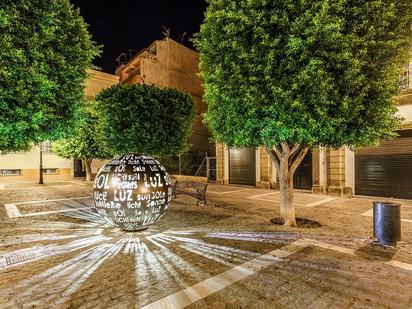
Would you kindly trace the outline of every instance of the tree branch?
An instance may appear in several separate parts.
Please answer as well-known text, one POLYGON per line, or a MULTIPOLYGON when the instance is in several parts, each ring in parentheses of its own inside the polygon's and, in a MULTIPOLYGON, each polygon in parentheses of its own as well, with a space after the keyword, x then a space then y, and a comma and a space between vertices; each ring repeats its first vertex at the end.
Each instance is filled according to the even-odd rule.
POLYGON ((283 152, 282 153, 287 156, 289 157, 291 151, 288 145, 286 144, 288 143, 281 143, 282 148, 283 152))
POLYGON ((305 146, 300 149, 300 150, 294 158, 294 159, 291 165, 290 166, 290 171, 292 177, 297 168, 307 153, 309 149, 309 146, 305 146))
POLYGON ((291 155, 295 154, 300 148, 301 147, 300 144, 295 144, 292 149, 291 151, 291 155))
POLYGON ((296 157, 300 152, 301 150, 304 146, 299 145, 301 144, 296 144, 293 148, 296 150, 290 155, 288 163, 289 168, 291 167, 296 157))
POLYGON ((279 157, 275 149, 277 148, 275 146, 273 150, 271 149, 267 146, 265 146, 267 152, 271 158, 274 163, 277 170, 279 171, 280 165, 279 157))
POLYGON ((278 147, 280 146, 275 146, 274 145, 273 150, 276 154, 278 157, 278 159, 279 161, 282 155, 282 152, 280 148, 278 147))

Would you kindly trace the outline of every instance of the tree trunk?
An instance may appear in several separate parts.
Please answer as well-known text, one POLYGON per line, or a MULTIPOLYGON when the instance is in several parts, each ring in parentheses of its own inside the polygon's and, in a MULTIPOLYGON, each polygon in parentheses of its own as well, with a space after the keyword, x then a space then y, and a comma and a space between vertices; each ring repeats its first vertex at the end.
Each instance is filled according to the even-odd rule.
POLYGON ((90 178, 92 178, 91 171, 91 167, 92 159, 83 159, 84 165, 85 165, 86 177, 86 181, 89 182, 93 179, 90 178))
POLYGON ((271 148, 266 146, 266 149, 274 164, 278 173, 280 189, 280 216, 283 220, 285 226, 297 226, 294 207, 293 203, 294 199, 293 180, 294 173, 306 154, 309 148, 308 146, 294 145, 291 149, 286 143, 271 148))
POLYGON ((295 213, 293 202, 294 202, 293 179, 293 175, 289 167, 288 159, 282 158, 280 161, 279 177, 280 193, 280 216, 283 220, 285 226, 297 226, 296 222, 295 213))

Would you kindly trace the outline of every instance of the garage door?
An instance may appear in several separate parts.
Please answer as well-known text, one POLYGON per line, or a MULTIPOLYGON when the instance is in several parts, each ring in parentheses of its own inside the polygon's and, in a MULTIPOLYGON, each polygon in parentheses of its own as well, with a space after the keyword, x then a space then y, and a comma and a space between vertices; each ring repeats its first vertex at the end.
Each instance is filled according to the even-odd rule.
POLYGON ((256 165, 255 156, 256 152, 255 148, 242 148, 238 149, 229 149, 229 182, 232 184, 252 185, 255 186, 256 184, 256 165))
POLYGON ((398 132, 400 136, 393 140, 383 142, 378 148, 363 148, 355 152, 355 193, 359 195, 390 197, 406 199, 412 199, 412 130, 403 130, 398 132))

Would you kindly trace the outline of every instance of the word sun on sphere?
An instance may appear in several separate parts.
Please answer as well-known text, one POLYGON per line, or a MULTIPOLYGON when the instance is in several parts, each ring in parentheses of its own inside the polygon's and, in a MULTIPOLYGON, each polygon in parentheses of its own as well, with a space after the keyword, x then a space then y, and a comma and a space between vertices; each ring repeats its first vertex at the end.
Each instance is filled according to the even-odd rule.
POLYGON ((102 215, 107 222, 124 230, 131 231, 141 230, 158 221, 165 213, 169 206, 172 195, 172 189, 170 177, 161 163, 149 156, 134 154, 129 154, 120 156, 114 158, 101 168, 95 179, 93 189, 93 196, 94 204, 99 214, 102 215))

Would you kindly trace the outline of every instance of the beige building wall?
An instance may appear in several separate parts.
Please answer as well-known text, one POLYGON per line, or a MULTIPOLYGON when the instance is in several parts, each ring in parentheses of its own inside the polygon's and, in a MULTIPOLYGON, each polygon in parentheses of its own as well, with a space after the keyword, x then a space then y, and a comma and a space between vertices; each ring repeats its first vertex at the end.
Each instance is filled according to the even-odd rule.
MULTIPOLYGON (((26 152, 11 153, 6 155, 0 156, 0 182, 9 182, 26 180, 35 181, 39 179, 40 149, 38 146, 34 146, 30 151, 26 152), (5 174, 8 170, 19 170, 21 175, 11 176, 2 176, 1 170, 3 170, 5 174)), ((55 174, 43 174, 45 183, 48 181, 69 179, 73 177, 73 160, 68 160, 51 153, 43 152, 43 169, 57 169, 55 174)), ((88 100, 93 99, 98 92, 119 82, 119 77, 115 75, 110 74, 94 70, 88 70, 89 76, 86 81, 85 90, 85 95, 88 100)), ((92 166, 93 171, 98 170, 102 164, 102 162, 96 159, 92 166)))
POLYGON ((96 175, 99 171, 109 160, 104 160, 94 159, 92 162, 91 167, 91 171, 92 175, 96 175))
MULTIPOLYGON (((88 70, 89 76, 86 82, 85 95, 87 100, 93 100, 99 92, 112 86, 119 83, 119 76, 99 71, 93 70, 88 70)), ((107 163, 107 160, 102 160, 94 159, 91 164, 92 174, 97 174, 101 167, 107 163)))
MULTIPOLYGON (((354 152, 347 147, 343 147, 337 150, 320 148, 312 150, 312 179, 313 185, 311 190, 315 193, 326 194, 340 196, 353 196, 355 184, 354 177, 354 152)), ((257 152, 257 158, 256 187, 278 189, 278 185, 275 168, 269 156, 264 148, 260 147, 257 152)), ((222 184, 229 184, 228 174, 225 175, 224 171, 228 168, 227 147, 223 144, 217 144, 216 149, 217 183, 222 184)), ((398 106, 398 115, 404 119, 404 128, 412 128, 412 93, 409 100, 398 106)))
MULTIPOLYGON (((347 147, 343 147, 337 150, 331 149, 320 148, 312 150, 312 192, 319 193, 342 196, 349 196, 353 195, 355 187, 355 156, 353 151, 347 147)), ((275 167, 265 149, 261 147, 257 150, 256 157, 256 162, 257 166, 256 173, 256 187, 279 189, 278 186, 275 167)), ((412 60, 406 68, 403 78, 406 86, 396 98, 397 104, 398 115, 403 118, 403 128, 412 128, 412 60)), ((223 144, 216 145, 217 175, 217 182, 221 184, 229 184, 229 177, 227 171, 229 161, 226 148, 223 144)))
POLYGON ((215 145, 209 142, 211 135, 209 131, 202 122, 202 115, 207 109, 207 105, 202 98, 204 91, 202 81, 199 76, 199 56, 197 52, 169 38, 165 38, 154 42, 147 48, 142 51, 126 63, 117 68, 116 73, 119 77, 122 83, 154 85, 161 88, 172 87, 190 94, 196 103, 196 115, 192 127, 192 134, 189 143, 192 145, 191 150, 195 151, 215 153, 215 145))
POLYGON ((151 44, 150 46, 134 57, 126 64, 121 65, 115 72, 120 77, 120 81, 124 83, 139 83, 152 84, 161 87, 174 87, 180 90, 201 98, 203 94, 203 89, 202 82, 198 75, 199 71, 198 65, 199 63, 199 56, 197 52, 188 48, 181 44, 169 38, 162 40, 158 40, 151 44))
POLYGON ((104 72, 93 70, 88 70, 88 74, 89 76, 87 80, 86 79, 85 92, 85 96, 87 100, 91 100, 94 99, 97 94, 102 90, 110 87, 115 84, 119 83, 119 77, 115 75, 106 73, 104 72))
POLYGON ((216 145, 216 183, 221 184, 229 184, 225 182, 224 175, 224 170, 226 165, 224 161, 225 155, 224 153, 225 149, 225 145, 220 143, 216 145))
MULTIPOLYGON (((27 152, 7 154, 7 155, 0 156, 0 170, 4 171, 7 170, 20 170, 21 175, 15 176, 0 176, 0 182, 4 181, 31 180, 37 180, 39 177, 40 153, 40 148, 37 145, 27 152)), ((70 178, 72 165, 71 161, 59 157, 53 154, 45 153, 43 151, 43 169, 57 169, 55 174, 44 174, 45 181, 49 181, 70 178)))
POLYGON ((264 147, 259 147, 258 152, 258 153, 260 157, 260 172, 257 176, 257 187, 264 188, 270 188, 273 186, 272 179, 272 163, 271 159, 269 155, 264 147))

